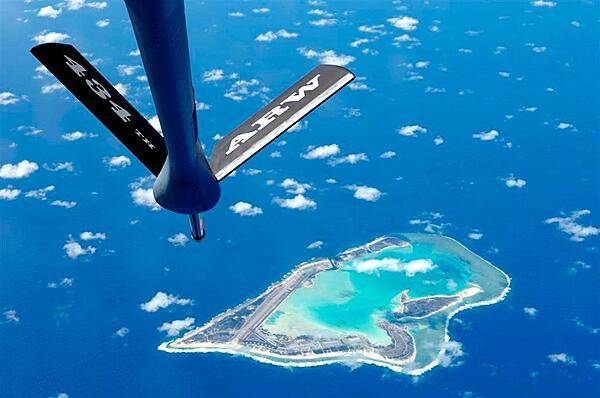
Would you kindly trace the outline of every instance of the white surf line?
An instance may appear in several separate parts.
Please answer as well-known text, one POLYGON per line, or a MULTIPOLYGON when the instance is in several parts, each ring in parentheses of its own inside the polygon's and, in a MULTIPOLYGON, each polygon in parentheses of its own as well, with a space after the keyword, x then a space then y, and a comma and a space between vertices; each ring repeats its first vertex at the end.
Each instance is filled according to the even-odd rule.
MULTIPOLYGON (((451 312, 446 320, 444 342, 446 343, 450 341, 449 328, 449 324, 451 320, 455 315, 464 310, 477 307, 492 305, 502 301, 506 298, 506 296, 510 291, 511 278, 503 271, 478 255, 459 242, 452 238, 444 236, 457 244, 470 253, 478 257, 486 263, 496 269, 503 274, 507 281, 507 285, 503 290, 500 295, 494 298, 474 303, 466 304, 457 308, 457 309, 451 312)), ((406 372, 410 375, 419 376, 429 371, 439 364, 439 356, 445 352, 445 348, 442 348, 438 353, 438 358, 437 358, 425 367, 406 372)))
MULTIPOLYGON (((301 269, 312 265, 319 261, 328 260, 324 258, 303 263, 291 271, 278 282, 274 283, 264 292, 255 298, 249 298, 239 305, 217 316, 202 327, 186 333, 183 337, 162 343, 156 349, 171 353, 223 353, 247 357, 262 363, 285 367, 312 367, 338 363, 343 365, 345 360, 350 359, 359 363, 370 364, 387 368, 393 371, 415 376, 419 376, 439 365, 439 356, 445 352, 445 348, 440 349, 436 358, 425 367, 405 371, 402 366, 412 362, 416 359, 417 350, 416 343, 411 357, 401 361, 392 361, 374 352, 360 351, 355 351, 348 353, 328 353, 308 355, 300 355, 290 356, 267 352, 237 344, 199 343, 197 347, 175 348, 169 347, 169 344, 182 340, 204 330, 249 301, 255 301, 265 295, 301 269), (303 359, 311 362, 298 362, 303 359), (286 359, 296 362, 285 362, 286 359)), ((499 296, 491 299, 463 305, 451 312, 446 319, 444 338, 444 343, 450 342, 449 325, 452 318, 458 313, 464 310, 477 307, 492 305, 504 300, 510 289, 511 278, 503 271, 478 255, 454 239, 446 236, 442 236, 457 244, 465 250, 499 271, 507 279, 507 285, 499 296)), ((381 237, 365 245, 352 248, 342 253, 361 248, 385 238, 381 237)))
POLYGON ((163 343, 157 348, 159 350, 171 353, 223 353, 247 357, 262 363, 285 367, 312 367, 338 363, 345 364, 350 360, 361 363, 385 367, 400 373, 403 369, 402 365, 413 362, 416 356, 416 350, 414 350, 410 357, 400 361, 392 361, 375 352, 363 351, 356 351, 318 354, 296 355, 291 356, 274 353, 251 348, 239 344, 233 345, 228 344, 198 343, 198 347, 190 348, 176 348, 168 347, 167 343, 163 343))

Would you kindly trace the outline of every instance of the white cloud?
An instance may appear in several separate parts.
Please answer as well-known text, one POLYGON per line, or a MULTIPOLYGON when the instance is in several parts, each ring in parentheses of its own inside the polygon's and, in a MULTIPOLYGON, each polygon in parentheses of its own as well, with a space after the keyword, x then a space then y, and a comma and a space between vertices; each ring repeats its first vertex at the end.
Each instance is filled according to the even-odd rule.
POLYGON ((373 187, 365 186, 359 186, 354 184, 344 187, 354 192, 354 198, 371 202, 377 201, 384 194, 378 189, 373 187))
POLYGON ((368 156, 364 153, 358 153, 356 154, 349 154, 345 156, 331 159, 328 163, 329 165, 334 166, 341 164, 347 163, 350 164, 355 164, 364 161, 369 161, 368 156))
POLYGON ((62 42, 71 37, 67 34, 58 32, 49 32, 45 30, 37 34, 39 35, 34 36, 32 40, 39 44, 49 43, 54 42, 62 42))
POLYGON ((251 217, 259 215, 263 213, 262 209, 247 202, 240 201, 229 207, 230 210, 237 214, 241 216, 249 216, 251 217))
POLYGON ((259 80, 255 79, 248 80, 239 80, 234 82, 224 95, 225 97, 237 102, 242 101, 250 97, 254 97, 262 93, 266 93, 270 90, 266 87, 261 85, 259 80))
POLYGON ((154 197, 152 188, 146 188, 148 189, 140 188, 136 188, 130 192, 133 201, 135 205, 147 207, 153 211, 157 211, 161 209, 160 205, 156 201, 154 197))
POLYGON ((532 318, 536 317, 538 315, 538 311, 536 308, 532 307, 524 307, 523 310, 523 312, 527 315, 532 318))
POLYGON ((40 8, 37 14, 37 16, 44 17, 48 17, 54 19, 58 17, 62 12, 61 8, 56 9, 49 5, 44 7, 40 8))
POLYGON ((400 135, 414 137, 416 137, 418 133, 426 133, 427 129, 419 125, 408 125, 400 128, 397 131, 400 135))
POLYGON ((253 168, 250 168, 246 169, 242 169, 241 172, 245 175, 254 176, 262 173, 262 170, 253 168))
POLYGON ((62 207, 68 209, 75 207, 77 204, 77 202, 73 201, 56 200, 52 202, 49 204, 53 206, 62 207))
POLYGON ((114 333, 119 337, 124 337, 130 332, 129 328, 125 327, 121 327, 114 333))
POLYGON ((385 159, 390 159, 396 156, 396 152, 390 150, 383 152, 380 156, 380 158, 385 159))
POLYGON ((303 47, 298 49, 299 53, 309 59, 317 59, 321 63, 343 66, 347 65, 355 60, 355 57, 347 55, 335 53, 333 50, 327 50, 319 52, 314 50, 303 47))
POLYGON ((30 126, 22 125, 17 127, 17 131, 21 132, 26 136, 36 136, 42 133, 44 131, 40 129, 33 126, 30 126))
POLYGON ((48 69, 43 65, 39 65, 34 69, 37 74, 37 75, 34 76, 35 79, 43 79, 43 78, 48 76, 52 76, 52 75, 48 69))
POLYGON ((49 186, 47 186, 47 187, 29 191, 25 193, 25 197, 32 198, 40 200, 46 200, 46 197, 47 193, 52 192, 55 188, 54 184, 49 186))
POLYGON ((65 140, 70 142, 88 138, 93 138, 97 136, 96 134, 78 131, 73 131, 75 132, 67 133, 63 134, 61 137, 65 140))
POLYGON ((51 94, 58 91, 62 91, 66 89, 65 88, 61 83, 50 83, 52 84, 47 84, 42 86, 40 92, 43 94, 51 94))
POLYGON ((309 24, 314 26, 321 27, 328 26, 332 26, 337 24, 337 19, 333 18, 320 18, 322 19, 314 20, 310 21, 309 24))
POLYGON ((117 68, 118 73, 122 76, 131 76, 135 74, 138 69, 141 69, 141 66, 137 65, 133 65, 119 64, 117 68))
POLYGON ((447 223, 441 222, 441 219, 443 219, 444 215, 438 212, 428 212, 423 214, 424 219, 412 219, 408 222, 412 225, 424 225, 424 231, 430 233, 442 233, 444 228, 451 224, 447 223), (440 220, 437 224, 433 220, 440 220))
POLYGON ((457 362, 456 359, 466 355, 462 349, 462 344, 458 342, 454 341, 447 341, 449 342, 444 342, 442 347, 443 349, 439 354, 437 359, 440 365, 444 367, 457 366, 463 362, 457 362))
POLYGON ((270 31, 260 34, 255 38, 256 41, 263 42, 270 42, 275 40, 279 38, 289 39, 290 38, 294 38, 299 37, 297 33, 288 32, 286 29, 281 29, 275 32, 270 31))
POLYGON ((600 229, 593 226, 583 226, 576 221, 582 216, 591 214, 591 210, 586 209, 572 211, 570 216, 554 217, 545 220, 545 224, 557 224, 558 229, 566 234, 570 235, 570 240, 577 242, 582 242, 588 237, 600 234, 600 229))
POLYGON ((101 232, 93 233, 89 231, 85 231, 80 234, 80 239, 85 240, 83 241, 98 240, 105 240, 106 238, 106 234, 101 232))
POLYGON ((365 77, 357 77, 353 82, 348 85, 349 89, 355 91, 375 91, 365 83, 366 79, 365 77))
MULTIPOLYGON (((598 327, 593 327, 584 323, 581 319, 577 318, 574 318, 573 321, 576 326, 581 328, 588 332, 589 333, 595 335, 600 333, 600 328, 598 327)), ((588 264, 580 261, 577 261, 574 265, 582 269, 588 269, 592 267, 588 264)))
POLYGON ((482 141, 490 141, 495 139, 499 136, 499 132, 496 130, 491 130, 488 132, 482 132, 476 133, 472 135, 473 138, 478 139, 482 141))
POLYGON ((306 120, 302 120, 297 122, 294 125, 288 129, 288 132, 298 132, 303 130, 307 128, 308 126, 308 121, 306 120))
POLYGON ((288 32, 288 31, 284 29, 281 29, 276 32, 278 36, 278 37, 287 39, 291 38, 295 38, 298 37, 298 34, 294 32, 288 32))
POLYGON ((407 31, 412 31, 416 29, 419 22, 418 20, 409 16, 404 16, 400 17, 396 17, 388 19, 387 22, 388 22, 395 27, 407 31))
POLYGON ((12 105, 17 104, 20 100, 21 99, 14 94, 10 92, 1 92, 0 95, 0 105, 3 106, 12 105))
POLYGON ((212 82, 222 80, 224 79, 224 71, 221 69, 213 69, 203 73, 202 78, 203 82, 212 82))
POLYGON ((324 242, 319 240, 311 243, 305 248, 308 249, 312 250, 316 249, 321 249, 324 244, 324 242))
POLYGON ((271 9, 264 7, 260 8, 256 8, 252 9, 252 12, 256 14, 262 14, 269 13, 271 9))
POLYGON ((327 184, 336 184, 337 182, 338 181, 333 178, 327 178, 326 181, 327 184))
POLYGON ((311 185, 307 183, 301 183, 291 178, 287 178, 279 185, 285 189, 287 193, 294 194, 294 195, 299 194, 304 194, 308 190, 312 189, 311 185))
POLYGON ((69 258, 74 260, 81 256, 95 253, 97 249, 92 246, 87 246, 86 248, 82 247, 79 243, 71 239, 62 247, 69 258))
POLYGON ((469 239, 476 240, 480 240, 483 236, 483 234, 478 232, 472 232, 467 235, 469 239))
POLYGON ((162 128, 160 124, 160 121, 157 115, 155 115, 148 119, 149 124, 157 131, 160 133, 162 133, 162 128))
POLYGON ((533 46, 532 49, 533 52, 538 53, 542 53, 546 52, 547 48, 544 46, 533 46))
POLYGON ((360 45, 369 43, 373 40, 370 39, 362 38, 358 39, 357 39, 349 43, 349 46, 355 48, 359 47, 360 45))
POLYGON ((361 32, 375 34, 382 35, 386 34, 383 23, 382 25, 374 25, 370 26, 364 25, 359 26, 358 30, 361 32))
POLYGON ((526 184, 526 180, 520 178, 516 178, 512 176, 505 179, 504 179, 506 186, 510 188, 523 188, 526 184))
POLYGON ((58 163, 53 163, 51 166, 45 163, 43 166, 44 169, 53 172, 64 170, 68 172, 70 172, 74 171, 74 167, 73 162, 60 162, 58 163))
POLYGON ((181 331, 186 330, 191 330, 194 326, 195 318, 191 317, 188 317, 182 320, 175 320, 171 322, 165 322, 159 327, 157 329, 162 332, 166 332, 168 336, 177 336, 181 331))
POLYGON ((197 111, 206 111, 211 109, 211 105, 203 102, 200 102, 196 101, 195 103, 195 107, 197 111))
POLYGON ((20 321, 20 317, 18 315, 16 310, 11 309, 3 312, 3 315, 5 319, 5 323, 17 323, 20 321))
POLYGON ((131 160, 129 157, 122 155, 118 156, 116 156, 108 158, 104 160, 105 164, 110 168, 108 169, 119 169, 127 167, 131 165, 131 160))
POLYGON ((21 190, 13 188, 9 185, 8 187, 0 189, 0 200, 4 200, 9 201, 15 200, 20 194, 21 190))
POLYGON ((440 136, 436 136, 433 141, 436 146, 442 145, 444 142, 444 138, 440 136))
POLYGON ((65 0, 65 4, 68 10, 75 11, 85 7, 96 9, 103 9, 108 6, 107 2, 103 1, 99 2, 100 1, 95 1, 89 2, 86 0, 65 0))
POLYGON ((560 122, 557 126, 556 128, 560 130, 564 130, 577 131, 577 129, 573 124, 565 122, 560 122))
POLYGON ((8 163, 1 166, 0 169, 0 178, 5 179, 19 179, 28 177, 34 172, 40 168, 36 162, 32 162, 28 160, 24 160, 16 164, 12 164, 8 163))
POLYGON ((377 274, 382 271, 393 272, 400 272, 405 273, 408 277, 412 277, 419 273, 426 273, 436 268, 436 265, 429 259, 417 259, 406 262, 402 262, 396 258, 383 258, 381 259, 355 260, 350 263, 350 267, 357 272, 371 274, 375 273, 377 274))
POLYGON ((73 285, 74 280, 73 278, 69 278, 65 277, 60 281, 60 285, 65 287, 69 287, 73 285))
POLYGON ((96 26, 102 28, 103 28, 107 27, 110 23, 110 19, 101 19, 96 22, 96 26))
POLYGON ((359 108, 355 108, 349 107, 351 108, 346 108, 345 111, 344 118, 359 117, 361 116, 361 112, 359 108))
POLYGON ((553 1, 539 0, 536 0, 531 2, 531 4, 535 7, 543 7, 552 8, 556 6, 558 4, 557 3, 553 1))
POLYGON ((189 242, 189 238, 184 234, 182 233, 178 233, 168 238, 168 242, 176 246, 184 246, 189 242))
POLYGON ((336 144, 331 144, 329 145, 325 145, 316 147, 314 146, 310 146, 307 148, 307 152, 301 155, 305 159, 313 160, 314 159, 324 159, 339 154, 341 148, 336 144))
POLYGON ((160 291, 159 291, 147 302, 140 304, 141 309, 147 312, 156 312, 160 309, 166 308, 172 305, 180 305, 184 306, 193 304, 193 300, 190 299, 180 298, 177 296, 160 291))
POLYGON ((466 31, 465 30, 465 35, 472 37, 477 36, 483 33, 483 30, 474 30, 470 29, 466 31))
POLYGON ((233 12, 228 13, 228 16, 236 18, 240 18, 245 17, 245 14, 241 12, 237 11, 233 12))
POLYGON ((296 210, 300 210, 315 209, 317 206, 316 202, 308 198, 301 194, 298 194, 292 198, 283 199, 278 197, 273 198, 273 202, 281 207, 296 210))
POLYGON ((114 85, 115 88, 121 95, 126 96, 129 90, 130 86, 129 84, 118 83, 114 85))
MULTIPOLYGON (((324 10, 320 9, 310 9, 307 14, 312 15, 314 15, 326 17, 331 17, 334 15, 333 14, 324 10)), ((323 5, 325 4, 319 1, 321 0, 316 0, 312 2, 309 1, 310 4, 316 6, 319 5, 323 5), (322 4, 313 4, 311 3, 316 3, 318 2, 322 4)))
POLYGON ((74 280, 75 279, 71 278, 66 277, 64 278, 58 282, 49 282, 47 285, 48 288, 52 288, 54 289, 60 287, 69 287, 73 286, 74 280))
POLYGON ((546 357, 553 363, 560 363, 568 365, 575 365, 576 363, 575 358, 572 356, 565 353, 553 353, 555 354, 550 354, 546 357))

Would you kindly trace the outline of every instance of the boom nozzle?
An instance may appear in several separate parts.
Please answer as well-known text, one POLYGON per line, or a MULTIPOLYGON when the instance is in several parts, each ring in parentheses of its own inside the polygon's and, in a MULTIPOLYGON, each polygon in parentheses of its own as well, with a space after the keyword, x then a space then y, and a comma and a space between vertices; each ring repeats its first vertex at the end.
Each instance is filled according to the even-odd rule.
POLYGON ((202 220, 201 214, 196 213, 194 214, 190 214, 189 217, 191 232, 191 236, 194 241, 198 241, 202 240, 205 236, 205 232, 203 218, 202 220))

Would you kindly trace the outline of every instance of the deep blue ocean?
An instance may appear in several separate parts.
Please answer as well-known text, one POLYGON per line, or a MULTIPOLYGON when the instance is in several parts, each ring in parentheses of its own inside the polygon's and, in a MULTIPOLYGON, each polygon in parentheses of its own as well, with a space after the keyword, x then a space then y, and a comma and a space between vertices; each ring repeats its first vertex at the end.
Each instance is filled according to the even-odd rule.
POLYGON ((28 52, 37 36, 55 32, 80 49, 111 82, 127 85, 127 97, 148 119, 156 114, 140 67, 128 76, 119 65, 141 66, 140 57, 128 55, 137 47, 123 2, 109 0, 104 8, 89 1, 70 11, 68 2, 7 0, 0 3, 0 93, 4 93, 0 107, 0 165, 35 162, 39 169, 22 178, 0 177, 0 189, 21 191, 13 200, 0 199, 0 397, 118 397, 401 397, 600 397, 600 127, 600 7, 598 1, 496 2, 301 1, 187 1, 187 18, 196 100, 211 106, 198 114, 200 134, 209 154, 216 134, 224 135, 265 104, 265 95, 253 91, 266 86, 272 99, 333 51, 368 87, 346 88, 309 117, 302 131, 288 133, 223 183, 221 203, 205 216, 208 236, 201 244, 173 245, 167 238, 188 230, 185 217, 133 204, 129 184, 149 173, 131 157, 132 166, 109 171, 105 158, 129 154, 67 91, 40 92, 57 81, 34 70, 40 65, 28 52), (155 349, 167 336, 158 329, 163 323, 193 317, 197 325, 261 292, 299 263, 317 256, 328 256, 391 232, 420 232, 426 229, 455 238, 511 276, 513 289, 502 303, 461 312, 450 324, 451 339, 462 344, 462 355, 416 379, 373 366, 284 369, 222 354, 169 354, 155 349), (332 166, 325 160, 304 160, 308 145, 339 145, 340 155, 364 153, 369 161, 332 166), (287 177, 312 186, 303 194, 317 205, 306 210, 283 209, 272 199, 293 197, 278 185, 287 177), (193 305, 173 305, 148 314, 139 307, 160 291, 194 301, 193 305), (234 101, 224 96, 237 81, 257 79, 244 101, 234 101), (377 201, 358 200, 348 185, 376 187, 382 194, 377 201), (70 259, 62 247, 71 238, 97 251, 70 259), (261 208, 261 215, 242 217, 228 208, 240 200, 261 208), (283 29, 299 36, 265 42, 255 40, 258 35, 283 29), (400 128, 417 125, 428 131, 414 137, 398 134, 400 128), (400 28, 387 20, 404 15, 419 21, 400 28), (84 231, 106 234, 106 238, 84 241, 78 237, 84 231), (52 185, 45 201, 26 193, 52 185), (61 12, 54 18, 36 15, 48 5, 61 12), (67 142, 62 136, 77 130, 89 137, 67 142), (222 79, 206 82, 205 72, 222 69, 222 79), (60 162, 73 162, 73 170, 47 171, 60 162), (497 130, 496 138, 485 141, 472 136, 497 130), (50 204, 56 200, 78 202, 70 209, 50 204), (305 248, 316 240, 325 242, 319 250, 305 248), (397 153, 392 159, 379 158, 385 150, 397 153), (362 38, 370 41, 353 48, 349 43, 362 38), (122 337, 115 333, 124 326, 129 332, 122 337), (307 59, 307 49, 322 54, 307 59), (576 219, 571 212, 589 210, 576 219), (105 28, 95 24, 108 18, 105 28), (563 222, 545 222, 558 216, 563 222))

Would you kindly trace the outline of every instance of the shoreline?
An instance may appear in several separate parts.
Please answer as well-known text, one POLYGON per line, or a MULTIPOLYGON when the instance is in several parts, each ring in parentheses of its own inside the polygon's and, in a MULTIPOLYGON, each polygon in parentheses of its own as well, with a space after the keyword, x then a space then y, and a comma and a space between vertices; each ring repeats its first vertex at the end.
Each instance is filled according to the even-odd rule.
MULTIPOLYGON (((419 376, 431 370, 440 364, 437 358, 424 367, 406 371, 403 366, 413 361, 416 356, 416 349, 408 359, 394 363, 388 361, 382 356, 368 352, 334 353, 319 354, 315 355, 289 356, 261 351, 234 344, 224 344, 206 343, 205 347, 198 346, 193 348, 174 348, 167 346, 176 340, 161 343, 156 350, 172 353, 183 354, 190 353, 223 353, 235 356, 240 355, 264 363, 284 367, 312 367, 338 363, 343 365, 348 360, 387 368, 395 372, 402 373, 413 376, 419 376), (305 362, 296 362, 302 359, 309 360, 305 362), (280 358, 280 361, 270 358, 280 358), (285 359, 292 361, 286 363, 285 359)), ((498 297, 480 302, 465 304, 452 311, 446 319, 444 342, 450 341, 449 326, 450 321, 455 315, 464 310, 479 307, 492 305, 504 300, 511 287, 507 286, 498 297)), ((438 353, 438 357, 446 350, 443 348, 438 353)))
MULTIPOLYGON (((202 326, 186 333, 181 337, 161 343, 156 350, 172 353, 222 353, 249 358, 259 362, 282 367, 312 367, 338 363, 343 365, 352 362, 363 364, 369 364, 386 368, 396 372, 419 377, 439 365, 439 356, 445 352, 445 347, 441 348, 435 359, 422 368, 406 370, 403 366, 414 361, 417 353, 417 346, 410 357, 400 361, 393 362, 374 352, 362 351, 291 356, 273 353, 241 345, 237 342, 217 343, 199 343, 194 347, 184 348, 168 347, 173 343, 191 336, 208 328, 235 310, 251 301, 259 300, 298 271, 319 261, 327 260, 331 262, 331 258, 316 258, 300 264, 286 274, 278 281, 272 284, 262 293, 256 297, 247 299, 240 304, 221 313, 202 326)), ((449 331, 450 322, 455 315, 464 310, 479 307, 492 305, 503 301, 511 289, 511 278, 502 270, 481 257, 453 238, 441 235, 459 246, 464 250, 480 259, 503 275, 507 284, 498 296, 482 301, 464 304, 451 311, 446 318, 443 343, 447 343, 451 339, 449 331)), ((377 242, 386 237, 380 237, 366 244, 346 250, 342 253, 362 248, 377 242)), ((436 312, 447 310, 448 306, 436 312)), ((460 299, 471 297, 473 295, 468 295, 460 299)))

